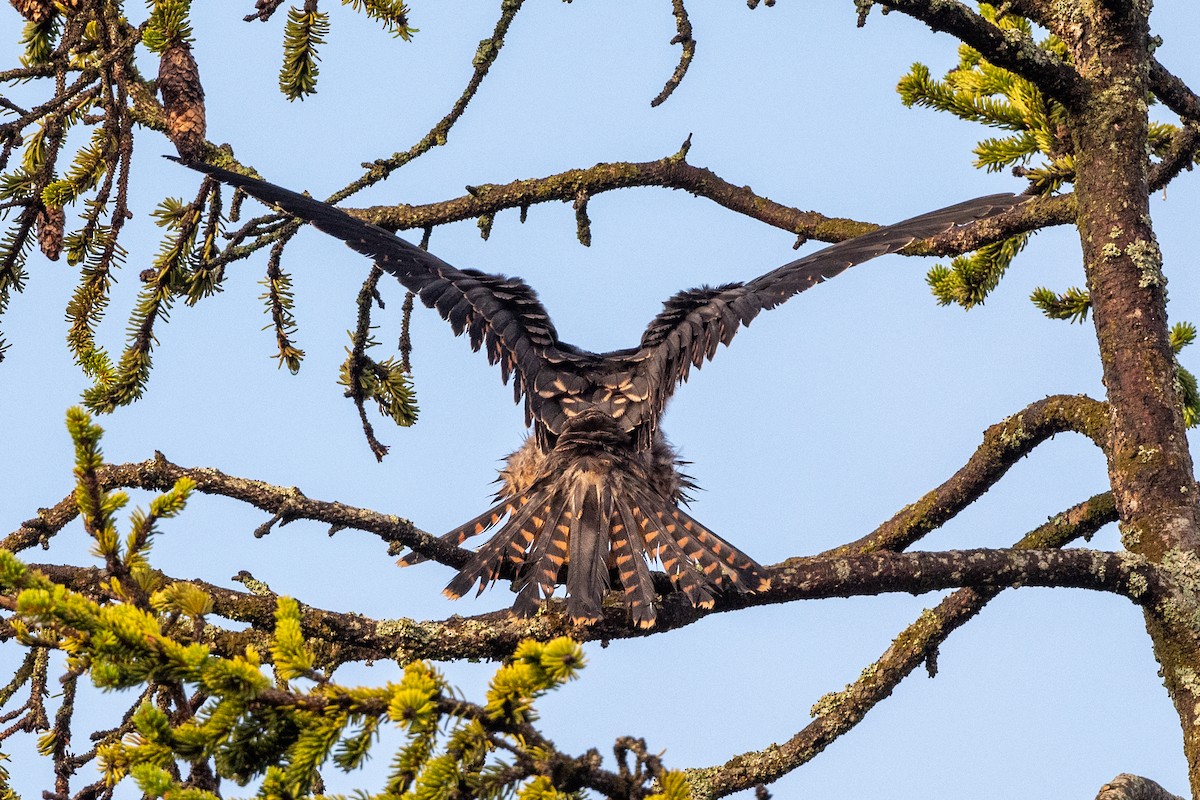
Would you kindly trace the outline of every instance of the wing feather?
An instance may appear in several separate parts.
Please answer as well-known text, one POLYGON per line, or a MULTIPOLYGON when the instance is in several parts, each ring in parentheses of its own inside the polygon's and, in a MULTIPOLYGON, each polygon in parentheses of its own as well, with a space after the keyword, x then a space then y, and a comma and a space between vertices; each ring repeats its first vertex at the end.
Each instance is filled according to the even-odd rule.
POLYGON ((485 352, 491 364, 500 364, 503 378, 512 380, 516 400, 524 399, 527 423, 536 423, 538 436, 545 438, 547 426, 557 435, 559 427, 545 421, 562 419, 557 397, 543 397, 529 390, 539 372, 557 373, 556 364, 567 370, 579 363, 570 345, 561 343, 548 314, 531 287, 519 279, 459 269, 382 228, 350 216, 336 207, 272 184, 198 162, 180 162, 216 178, 309 223, 370 258, 449 322, 456 336, 468 331, 470 345, 477 351, 486 344, 485 352))
MULTIPOLYGON (((946 232, 958 226, 999 214, 1032 199, 1018 194, 996 194, 970 200, 877 229, 795 260, 746 283, 736 283, 685 290, 666 300, 663 309, 645 329, 636 361, 656 387, 650 396, 653 407, 644 424, 653 427, 677 385, 686 381, 692 367, 699 368, 714 357, 718 343, 728 345, 741 327, 748 326, 761 311, 772 309, 792 297, 865 261, 901 250, 913 242, 946 232)), ((639 431, 639 443, 651 442, 654 430, 639 431)))

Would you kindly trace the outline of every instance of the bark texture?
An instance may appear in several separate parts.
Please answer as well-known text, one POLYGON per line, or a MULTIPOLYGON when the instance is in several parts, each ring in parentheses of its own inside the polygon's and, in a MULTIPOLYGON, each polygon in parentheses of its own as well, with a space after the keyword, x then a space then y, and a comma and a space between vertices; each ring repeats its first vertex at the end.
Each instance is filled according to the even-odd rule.
POLYGON ((1086 87, 1071 113, 1070 124, 1075 151, 1078 224, 1111 417, 1106 448, 1110 479, 1126 548, 1171 571, 1181 592, 1177 599, 1146 608, 1147 625, 1169 691, 1180 716, 1193 796, 1200 796, 1200 731, 1197 716, 1200 688, 1195 669, 1200 662, 1200 645, 1194 608, 1198 538, 1196 491, 1176 385, 1174 358, 1169 344, 1166 308, 1167 293, 1161 255, 1150 220, 1148 200, 1147 109, 1152 65, 1147 3, 1091 0, 1057 6, 1053 26, 1068 46, 1086 87))

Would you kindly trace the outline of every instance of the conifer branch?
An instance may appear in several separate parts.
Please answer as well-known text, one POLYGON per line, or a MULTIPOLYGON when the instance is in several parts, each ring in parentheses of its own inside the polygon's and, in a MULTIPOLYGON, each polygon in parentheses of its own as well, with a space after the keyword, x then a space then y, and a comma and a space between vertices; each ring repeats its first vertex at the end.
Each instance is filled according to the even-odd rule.
MULTIPOLYGON (((501 51, 509 28, 525 0, 503 0, 500 15, 490 38, 481 42, 473 63, 473 72, 466 86, 447 114, 440 120, 415 144, 407 150, 364 165, 368 173, 329 196, 327 202, 336 203, 368 187, 379 183, 395 171, 434 148, 445 144, 451 129, 463 115, 501 51)), ((230 235, 230 242, 212 262, 216 269, 235 261, 243 259, 265 246, 277 243, 295 229, 294 223, 282 226, 275 225, 264 231, 263 226, 279 220, 279 215, 264 215, 252 219, 230 235), (241 244, 248 239, 254 239, 248 245, 241 244)), ((226 168, 236 169, 242 166, 223 152, 219 159, 211 162, 226 168)), ((270 6, 267 17, 276 9, 270 6)), ((261 17, 252 14, 247 20, 261 17)))
POLYGON ((1048 95, 1069 108, 1076 108, 1084 97, 1084 88, 1079 75, 1073 67, 1035 44, 1032 39, 1013 30, 1003 31, 957 0, 888 0, 886 6, 920 20, 936 32, 946 32, 978 51, 989 61, 998 66, 1011 71, 1032 82, 1048 95))
POLYGON ((377 461, 382 461, 390 448, 378 440, 367 414, 365 404, 368 398, 367 388, 363 384, 363 372, 372 368, 374 362, 366 356, 366 349, 373 344, 370 321, 372 306, 377 302, 383 309, 383 303, 378 292, 378 282, 384 271, 375 264, 364 282, 357 299, 358 313, 357 324, 352 337, 352 347, 343 368, 347 376, 346 396, 350 398, 357 409, 364 436, 377 461))
MULTIPOLYGON (((418 621, 410 619, 374 620, 359 614, 334 612, 300 604, 302 633, 318 655, 318 667, 329 668, 352 661, 390 659, 404 663, 421 658, 444 661, 480 659, 500 660, 509 656, 523 639, 569 636, 579 641, 604 641, 655 635, 686 626, 712 614, 804 600, 870 596, 898 592, 914 594, 967 587, 983 592, 1023 586, 1088 589, 1122 595, 1142 605, 1171 595, 1174 586, 1159 568, 1131 554, 1074 549, 984 549, 955 551, 898 553, 882 552, 836 558, 818 556, 792 559, 768 569, 772 589, 750 596, 721 595, 712 609, 695 608, 677 593, 663 598, 654 630, 635 627, 619 605, 606 606, 602 619, 590 626, 571 625, 561 600, 550 600, 543 612, 532 618, 519 618, 505 610, 469 617, 453 616, 443 620, 418 621)), ((194 579, 181 579, 163 575, 165 581, 199 588, 211 598, 213 615, 252 626, 258 633, 210 628, 202 638, 222 652, 237 653, 248 644, 260 645, 262 632, 274 630, 276 597, 235 591, 194 579)), ((106 574, 102 569, 52 564, 29 564, 53 582, 93 598, 106 574)), ((1101 497, 1092 513, 1095 520, 1109 521, 1101 497)), ((1072 525, 1069 520, 1065 527, 1083 531, 1083 523, 1072 525)))

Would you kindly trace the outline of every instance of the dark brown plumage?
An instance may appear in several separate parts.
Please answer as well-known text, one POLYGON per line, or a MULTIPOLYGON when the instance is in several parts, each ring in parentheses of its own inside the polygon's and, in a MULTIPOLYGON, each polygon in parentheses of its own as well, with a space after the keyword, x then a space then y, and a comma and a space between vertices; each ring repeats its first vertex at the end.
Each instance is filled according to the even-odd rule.
MULTIPOLYGON (((459 598, 477 584, 481 592, 510 564, 515 571, 516 614, 533 614, 558 585, 564 566, 568 613, 577 624, 597 621, 614 570, 634 624, 648 628, 656 622, 655 595, 647 561, 659 561, 677 589, 695 606, 711 607, 715 590, 763 591, 770 581, 762 566, 702 526, 680 508, 691 485, 657 427, 668 399, 694 366, 698 368, 760 313, 852 266, 961 225, 1002 212, 1028 199, 1007 193, 978 198, 876 230, 793 261, 748 282, 683 291, 668 300, 636 347, 597 355, 561 341, 534 291, 520 279, 458 269, 383 229, 354 218, 329 205, 264 182, 202 164, 188 164, 310 223, 373 260, 449 322, 455 334, 467 333, 472 349, 482 349, 512 385, 533 433, 526 445, 508 458, 496 506, 444 536, 456 544, 500 526, 445 589, 449 596, 459 598)), ((410 555, 401 564, 422 560, 410 555)))

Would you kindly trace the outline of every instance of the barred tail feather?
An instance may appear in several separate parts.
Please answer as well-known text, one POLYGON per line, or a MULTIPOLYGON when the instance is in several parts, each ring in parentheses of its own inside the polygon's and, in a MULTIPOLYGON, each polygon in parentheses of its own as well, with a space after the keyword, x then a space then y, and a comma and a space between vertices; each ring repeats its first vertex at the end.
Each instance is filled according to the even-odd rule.
POLYGON ((560 571, 567 559, 571 512, 559 504, 551 504, 549 512, 528 556, 526 567, 516 585, 519 591, 512 610, 520 617, 529 617, 536 613, 542 602, 552 595, 560 571))
POLYGON ((507 514, 508 518, 445 588, 445 595, 457 599, 477 585, 479 593, 498 578, 506 565, 513 567, 514 613, 523 617, 533 616, 553 594, 565 566, 566 611, 575 624, 589 624, 601 618, 603 600, 611 585, 610 569, 621 586, 623 601, 636 627, 651 628, 657 619, 656 598, 649 562, 659 562, 676 588, 694 607, 711 608, 715 603, 714 592, 727 588, 750 593, 770 588, 766 571, 754 560, 713 533, 669 501, 651 492, 635 492, 588 469, 565 480, 552 482, 500 503, 442 538, 459 543, 496 525, 507 514))
MULTIPOLYGON (((439 537, 439 539, 460 547, 465 541, 481 534, 493 527, 506 516, 513 515, 520 506, 527 502, 527 497, 522 496, 515 498, 509 498, 453 530, 439 537)), ((411 566, 428 561, 429 557, 414 551, 399 559, 397 565, 403 567, 411 566)))
POLYGON ((647 547, 647 551, 659 560, 668 576, 694 607, 707 608, 715 606, 715 601, 699 578, 699 574, 687 556, 666 530, 658 518, 657 512, 635 507, 633 511, 639 523, 639 527, 647 547))
POLYGON ((652 627, 656 621, 655 594, 646 559, 646 545, 641 535, 632 510, 627 503, 618 501, 617 510, 611 529, 612 560, 623 588, 625 605, 629 608, 633 623, 643 629, 652 627))
POLYGON ((540 503, 531 498, 517 512, 491 539, 478 550, 472 559, 443 590, 444 594, 452 599, 459 599, 478 581, 477 595, 497 578, 503 564, 508 560, 518 564, 524 562, 524 554, 535 537, 536 526, 529 526, 540 503))
POLYGON ((769 589, 770 581, 762 567, 750 557, 706 528, 679 508, 674 506, 668 513, 674 524, 665 526, 677 543, 711 581, 720 584, 731 583, 741 592, 757 592, 769 589))

